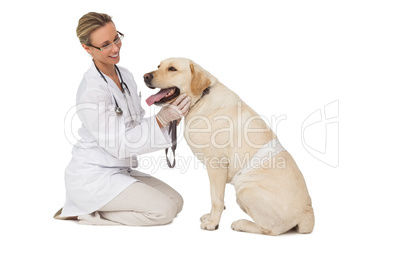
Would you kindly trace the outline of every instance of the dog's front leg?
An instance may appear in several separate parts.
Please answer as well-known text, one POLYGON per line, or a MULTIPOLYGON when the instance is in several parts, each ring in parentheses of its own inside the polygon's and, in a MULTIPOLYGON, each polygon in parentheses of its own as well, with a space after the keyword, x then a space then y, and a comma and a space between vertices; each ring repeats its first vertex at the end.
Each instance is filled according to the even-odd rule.
POLYGON ((227 177, 227 168, 222 167, 216 168, 218 167, 207 166, 207 168, 210 184, 210 190, 212 207, 210 213, 205 215, 201 217, 201 228, 207 230, 215 230, 218 228, 221 216, 224 209, 224 196, 227 177))

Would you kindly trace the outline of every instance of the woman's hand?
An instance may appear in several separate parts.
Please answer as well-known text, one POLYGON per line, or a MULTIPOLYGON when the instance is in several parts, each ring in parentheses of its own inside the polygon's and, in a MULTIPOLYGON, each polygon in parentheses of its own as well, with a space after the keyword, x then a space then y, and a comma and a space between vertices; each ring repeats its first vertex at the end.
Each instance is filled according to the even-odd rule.
POLYGON ((182 94, 171 104, 167 105, 163 107, 162 108, 156 116, 156 118, 160 127, 164 127, 168 125, 170 121, 179 120, 188 113, 191 99, 186 94, 182 94))

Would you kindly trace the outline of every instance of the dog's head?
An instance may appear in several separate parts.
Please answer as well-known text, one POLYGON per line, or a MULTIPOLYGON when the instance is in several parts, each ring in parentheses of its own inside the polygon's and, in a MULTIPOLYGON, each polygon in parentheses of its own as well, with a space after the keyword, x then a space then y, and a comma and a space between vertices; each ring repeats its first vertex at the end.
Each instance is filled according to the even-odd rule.
POLYGON ((217 82, 216 78, 211 75, 197 64, 188 59, 180 58, 170 58, 161 62, 157 70, 151 72, 144 75, 144 81, 147 86, 152 89, 159 88, 159 92, 153 95, 146 100, 148 105, 157 104, 155 105, 160 105, 172 103, 180 94, 187 94, 191 99, 192 104, 199 99, 205 89, 212 86, 217 82))

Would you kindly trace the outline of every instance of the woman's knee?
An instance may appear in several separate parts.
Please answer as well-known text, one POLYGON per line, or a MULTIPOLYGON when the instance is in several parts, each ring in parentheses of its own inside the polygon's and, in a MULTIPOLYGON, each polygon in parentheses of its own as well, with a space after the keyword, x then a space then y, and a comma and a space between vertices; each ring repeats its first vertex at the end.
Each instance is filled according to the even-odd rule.
POLYGON ((150 213, 149 216, 153 217, 153 218, 156 222, 156 224, 167 224, 173 221, 173 220, 179 212, 178 210, 178 206, 175 202, 170 199, 164 202, 159 204, 158 208, 156 209, 154 213, 150 213))
POLYGON ((183 207, 184 201, 183 197, 178 193, 177 192, 177 196, 175 201, 177 206, 177 211, 176 215, 177 214, 181 212, 183 207))

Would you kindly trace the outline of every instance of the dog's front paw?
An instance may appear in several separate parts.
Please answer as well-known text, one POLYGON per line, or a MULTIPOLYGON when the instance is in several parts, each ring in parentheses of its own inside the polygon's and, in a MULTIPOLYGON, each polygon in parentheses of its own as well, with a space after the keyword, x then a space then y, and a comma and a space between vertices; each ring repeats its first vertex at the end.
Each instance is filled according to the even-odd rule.
POLYGON ((210 214, 209 213, 204 215, 200 218, 201 223, 202 222, 211 220, 210 219, 210 214))
POLYGON ((218 229, 219 225, 219 222, 215 223, 217 222, 211 220, 211 214, 205 214, 200 218, 201 224, 201 228, 205 230, 214 230, 218 229))
POLYGON ((201 226, 202 229, 207 230, 217 230, 219 226, 219 222, 217 222, 209 220, 204 220, 206 221, 202 221, 201 226))

